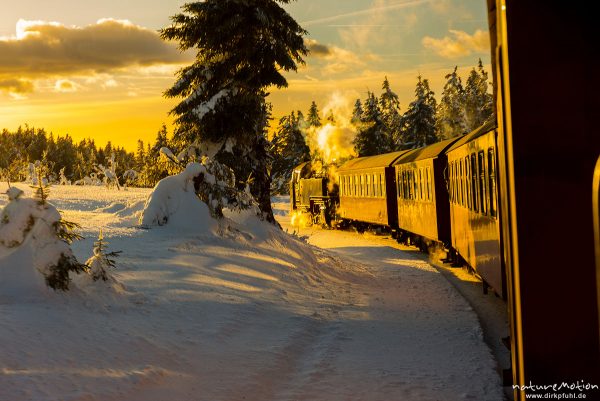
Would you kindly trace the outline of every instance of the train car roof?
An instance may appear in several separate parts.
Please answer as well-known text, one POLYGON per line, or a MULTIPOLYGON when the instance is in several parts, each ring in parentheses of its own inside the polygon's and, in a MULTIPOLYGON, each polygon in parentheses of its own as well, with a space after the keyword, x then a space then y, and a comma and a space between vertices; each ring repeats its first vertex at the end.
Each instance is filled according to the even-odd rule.
POLYGON ((446 150, 446 154, 447 153, 489 132, 497 128, 496 118, 493 119, 486 122, 478 128, 471 132, 465 135, 461 136, 459 140, 454 143, 451 147, 446 150))
POLYGON ((337 171, 340 172, 352 170, 356 170, 369 168, 386 167, 390 166, 400 157, 410 151, 408 150, 398 151, 379 155, 362 157, 353 159, 346 162, 341 166, 339 167, 337 171))
POLYGON ((402 164, 416 161, 425 159, 434 158, 445 152, 445 150, 460 138, 453 138, 445 140, 421 148, 413 149, 409 151, 401 157, 397 159, 394 165, 402 164))

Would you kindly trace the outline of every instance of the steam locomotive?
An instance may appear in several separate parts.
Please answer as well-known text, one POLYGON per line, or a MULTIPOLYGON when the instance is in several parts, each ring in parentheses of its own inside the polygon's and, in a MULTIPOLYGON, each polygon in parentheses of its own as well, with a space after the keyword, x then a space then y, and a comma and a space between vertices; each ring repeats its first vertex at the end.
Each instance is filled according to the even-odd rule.
POLYGON ((501 260, 496 173, 496 127, 494 122, 489 122, 478 129, 461 137, 445 140, 422 148, 353 159, 340 166, 334 176, 315 177, 307 161, 294 169, 290 185, 291 211, 297 213, 307 213, 312 223, 326 225, 353 225, 362 231, 369 225, 386 227, 398 241, 415 244, 424 251, 433 246, 442 246, 448 250, 448 260, 457 265, 466 264, 482 278, 485 288, 490 287, 500 296, 505 296, 506 284, 501 260))

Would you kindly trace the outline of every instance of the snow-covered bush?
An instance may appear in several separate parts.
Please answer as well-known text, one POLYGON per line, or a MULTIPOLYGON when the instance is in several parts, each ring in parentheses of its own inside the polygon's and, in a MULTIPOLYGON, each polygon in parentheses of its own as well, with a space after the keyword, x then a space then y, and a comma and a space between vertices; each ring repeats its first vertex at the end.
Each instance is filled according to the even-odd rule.
POLYGON ((197 177, 206 172, 206 167, 199 163, 192 162, 188 164, 182 172, 176 175, 167 177, 161 180, 155 187, 152 193, 147 200, 141 217, 140 222, 143 226, 165 225, 178 217, 192 226, 196 221, 200 223, 210 216, 208 208, 198 197, 195 192, 193 180, 197 177))
POLYGON ((96 177, 104 176, 103 181, 104 185, 108 188, 115 187, 120 191, 120 185, 118 176, 116 172, 117 164, 115 160, 115 155, 113 152, 108 162, 108 167, 103 166, 105 165, 100 164, 94 167, 96 171, 96 177))
POLYGON ((59 174, 60 174, 59 179, 59 185, 71 185, 71 181, 67 179, 64 172, 66 167, 62 167, 64 168, 61 168, 59 174))
POLYGON ((122 177, 124 181, 124 186, 125 188, 134 184, 137 178, 138 178, 138 172, 132 169, 128 169, 123 173, 122 177))
POLYGON ((213 217, 219 218, 223 217, 223 209, 226 208, 236 210, 242 210, 250 208, 255 202, 250 192, 249 183, 247 183, 244 191, 241 191, 236 188, 236 180, 233 170, 227 166, 213 159, 206 155, 199 145, 195 144, 186 148, 175 157, 169 148, 163 147, 160 151, 164 156, 176 165, 183 167, 186 160, 189 161, 188 166, 196 164, 202 166, 196 175, 192 177, 195 191, 199 198, 207 204, 213 217))
POLYGON ((110 269, 116 267, 115 261, 111 258, 119 256, 120 251, 116 252, 106 252, 108 244, 104 239, 102 231, 100 231, 97 241, 94 243, 93 256, 85 262, 88 267, 91 277, 93 281, 101 280, 106 281, 112 280, 112 276, 108 273, 110 269))
POLYGON ((34 266, 44 277, 47 285, 56 290, 68 290, 70 281, 69 272, 80 273, 86 270, 86 266, 79 263, 73 254, 70 245, 72 241, 82 238, 73 231, 78 225, 63 220, 57 209, 46 201, 48 197, 48 185, 44 184, 40 174, 38 172, 36 192, 34 198, 23 198, 23 191, 15 187, 11 187, 7 192, 9 201, 0 214, 0 265, 2 265, 2 256, 15 252, 16 248, 25 247, 30 250, 30 257, 34 266))

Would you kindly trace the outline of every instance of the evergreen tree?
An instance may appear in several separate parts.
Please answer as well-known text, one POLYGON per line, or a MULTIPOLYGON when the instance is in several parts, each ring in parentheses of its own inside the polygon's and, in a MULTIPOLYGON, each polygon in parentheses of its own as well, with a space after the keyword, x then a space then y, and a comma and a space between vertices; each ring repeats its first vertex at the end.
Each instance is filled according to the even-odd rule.
POLYGON ((353 142, 355 151, 359 157, 377 155, 391 151, 392 145, 391 140, 385 129, 385 126, 383 122, 378 100, 374 93, 369 92, 367 99, 364 104, 363 112, 358 132, 353 142))
POLYGON ((436 142, 437 138, 435 126, 436 102, 434 94, 429 87, 429 83, 427 79, 423 79, 419 74, 415 92, 415 99, 409 105, 407 110, 402 117, 402 130, 403 146, 412 148, 421 147, 436 142))
POLYGON ((477 70, 473 68, 470 73, 465 88, 465 99, 464 103, 465 107, 466 122, 467 130, 472 131, 480 126, 493 115, 493 95, 487 91, 490 85, 488 81, 488 74, 484 69, 481 59, 479 59, 477 70))
POLYGON ((361 99, 357 99, 354 106, 351 120, 352 124, 356 125, 360 124, 362 118, 363 112, 362 104, 360 100, 361 99))
POLYGON ((300 120, 293 111, 290 115, 282 117, 279 121, 278 129, 271 142, 272 144, 270 151, 273 158, 271 171, 272 181, 272 188, 274 193, 288 193, 289 189, 288 184, 291 177, 291 173, 293 168, 303 162, 310 160, 310 150, 302 133, 300 120))
POLYGON ((401 142, 400 134, 401 130, 401 124, 400 103, 397 94, 392 91, 387 77, 385 77, 382 87, 383 92, 380 98, 380 102, 381 116, 386 132, 392 143, 392 149, 396 149, 401 142))
POLYGON ((280 88, 288 86, 282 72, 297 69, 297 65, 307 53, 302 36, 306 33, 278 3, 288 4, 291 0, 206 0, 182 5, 183 12, 172 17, 173 24, 161 31, 161 38, 168 40, 177 40, 181 50, 197 49, 196 61, 178 72, 178 82, 165 92, 165 96, 185 98, 172 111, 178 125, 175 137, 178 143, 211 143, 217 148, 216 159, 232 168, 236 175, 237 185, 241 188, 249 182, 251 192, 257 200, 263 218, 275 223, 270 201, 270 176, 268 172, 268 143, 266 136, 270 107, 266 101, 268 87, 273 86, 280 88))
POLYGON ((105 240, 101 229, 96 243, 94 241, 93 256, 85 262, 93 281, 101 280, 104 281, 114 281, 114 278, 109 274, 109 269, 117 267, 114 258, 120 255, 121 251, 114 252, 107 252, 108 242, 105 240))
POLYGON ((320 127, 322 124, 319 115, 319 111, 315 102, 316 101, 312 101, 307 117, 306 121, 307 121, 309 127, 320 127))
POLYGON ((144 142, 142 140, 138 140, 137 145, 137 149, 135 157, 135 167, 138 172, 142 171, 146 163, 146 154, 144 146, 144 142))
POLYGON ((464 106, 465 94, 461 80, 457 73, 457 67, 455 67, 452 73, 446 75, 446 83, 444 87, 439 105, 437 109, 436 120, 436 130, 440 139, 447 139, 462 135, 467 129, 464 106))
POLYGON ((174 173, 173 167, 170 162, 161 156, 161 149, 169 147, 168 131, 166 125, 163 123, 157 134, 156 139, 153 145, 148 144, 148 148, 145 154, 145 161, 144 166, 140 171, 140 181, 144 183, 144 185, 153 187, 155 185, 162 179, 174 173))

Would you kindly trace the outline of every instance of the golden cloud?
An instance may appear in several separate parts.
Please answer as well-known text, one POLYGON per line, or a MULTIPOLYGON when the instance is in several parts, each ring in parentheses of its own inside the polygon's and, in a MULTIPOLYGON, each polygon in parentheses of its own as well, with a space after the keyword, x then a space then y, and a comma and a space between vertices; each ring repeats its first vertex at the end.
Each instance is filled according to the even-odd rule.
POLYGON ((193 58, 189 55, 180 52, 175 44, 164 42, 155 31, 134 24, 128 21, 109 19, 103 19, 94 24, 83 27, 70 27, 54 22, 18 20, 16 37, 0 39, 0 76, 15 75, 34 78, 72 74, 85 74, 100 73, 132 66, 147 66, 163 64, 175 64, 188 62, 193 58))
POLYGON ((450 30, 451 37, 447 36, 443 38, 438 39, 427 36, 422 39, 422 44, 427 48, 431 50, 440 56, 446 58, 457 58, 470 55, 472 52, 479 53, 489 52, 490 46, 489 33, 481 30, 476 30, 472 36, 463 31, 450 30))
POLYGON ((56 81, 54 89, 56 92, 67 93, 76 92, 78 89, 78 85, 74 82, 70 80, 66 79, 61 79, 57 81, 56 81))
POLYGON ((323 75, 329 75, 342 73, 357 67, 362 67, 366 65, 365 61, 374 61, 379 58, 373 54, 365 54, 360 56, 349 50, 334 46, 322 44, 313 39, 306 39, 305 44, 310 52, 310 56, 323 60, 327 63, 319 69, 323 75))
POLYGON ((0 91, 10 92, 8 93, 23 94, 33 92, 34 87, 32 82, 28 80, 18 79, 0 79, 0 91))

